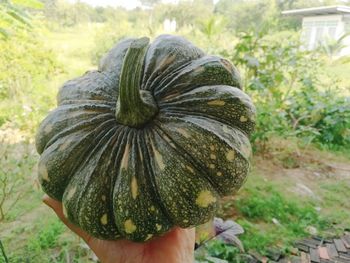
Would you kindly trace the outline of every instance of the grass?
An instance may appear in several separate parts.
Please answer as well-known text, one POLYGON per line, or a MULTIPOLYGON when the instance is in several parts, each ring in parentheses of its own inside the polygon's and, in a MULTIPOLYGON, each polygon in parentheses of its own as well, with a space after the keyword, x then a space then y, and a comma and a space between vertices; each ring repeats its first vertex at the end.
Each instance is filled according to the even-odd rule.
POLYGON ((242 240, 246 248, 256 250, 264 254, 268 248, 279 243, 284 250, 291 246, 295 240, 310 235, 307 230, 309 226, 316 228, 318 232, 322 232, 330 227, 330 222, 321 216, 316 210, 314 205, 308 200, 300 200, 295 196, 285 197, 280 188, 274 187, 271 183, 267 183, 257 186, 246 186, 244 194, 239 196, 237 201, 235 207, 239 213, 238 221, 244 228, 247 231, 242 240))
MULTIPOLYGON (((223 203, 219 216, 226 218, 232 218, 244 227, 245 233, 239 236, 247 251, 256 251, 263 255, 267 255, 271 249, 277 249, 283 253, 289 253, 294 250, 292 245, 295 241, 314 234, 329 237, 342 234, 350 225, 350 208, 347 197, 350 189, 350 180, 349 173, 350 169, 349 158, 346 156, 318 150, 317 148, 299 148, 292 142, 275 138, 267 156, 255 156, 253 169, 246 183, 236 197, 226 199, 223 203), (300 184, 309 191, 300 192, 300 184), (290 165, 290 159, 293 159, 293 165, 290 165)), ((225 254, 221 254, 220 258, 233 262, 226 258, 225 254)), ((213 246, 226 246, 214 243, 213 246)), ((213 251, 212 256, 217 255, 213 251)), ((232 255, 228 258, 232 259, 232 255)))

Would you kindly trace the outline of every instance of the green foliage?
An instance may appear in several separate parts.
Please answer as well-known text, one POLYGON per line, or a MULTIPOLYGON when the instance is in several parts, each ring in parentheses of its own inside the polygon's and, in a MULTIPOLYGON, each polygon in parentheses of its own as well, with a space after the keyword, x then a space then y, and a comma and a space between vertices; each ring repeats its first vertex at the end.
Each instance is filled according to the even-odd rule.
POLYGON ((308 80, 304 80, 304 85, 299 91, 293 92, 288 101, 290 106, 287 111, 295 129, 297 135, 308 136, 312 140, 322 145, 326 145, 342 147, 350 147, 350 98, 337 95, 337 87, 330 88, 326 90, 321 90, 317 89, 312 81, 308 80))
POLYGON ((324 61, 319 58, 319 54, 302 51, 294 33, 288 32, 282 32, 268 36, 264 31, 258 33, 242 33, 232 51, 223 50, 221 53, 232 60, 241 70, 243 74, 244 85, 255 100, 258 114, 256 131, 252 138, 255 143, 255 149, 264 150, 269 139, 272 135, 285 136, 298 136, 304 139, 307 143, 316 142, 326 145, 334 145, 338 147, 347 147, 349 143, 350 126, 349 121, 349 99, 343 96, 336 80, 328 77, 323 67, 324 61), (329 101, 329 97, 334 98, 329 101))
POLYGON ((53 220, 50 221, 52 222, 48 222, 37 234, 37 235, 28 240, 27 249, 32 252, 36 253, 40 253, 40 251, 50 248, 54 248, 57 244, 58 238, 61 233, 63 233, 64 228, 65 228, 64 224, 57 219, 53 220))
POLYGON ((334 57, 340 53, 342 49, 346 47, 346 46, 343 42, 343 40, 349 36, 350 36, 350 33, 348 33, 341 36, 341 37, 337 39, 327 38, 321 43, 320 44, 320 51, 325 53, 330 59, 334 59, 334 57))
POLYGON ((232 245, 226 244, 218 239, 213 239, 206 243, 203 247, 199 248, 195 255, 196 257, 196 263, 226 263, 230 262, 231 263, 235 263, 244 262, 244 257, 238 248, 232 245))
POLYGON ((320 231, 324 230, 331 225, 328 221, 320 216, 311 203, 301 203, 294 196, 294 200, 283 196, 277 188, 270 184, 263 184, 265 185, 251 187, 247 189, 245 195, 240 196, 234 206, 240 214, 241 220, 237 221, 245 228, 245 233, 241 238, 246 249, 255 249, 263 253, 265 252, 265 249, 278 242, 282 241, 285 246, 291 245, 294 240, 309 235, 307 231, 307 227, 311 226, 320 231), (265 229, 260 227, 265 224, 265 229), (271 224, 274 219, 275 223, 271 224))
POLYGON ((56 59, 56 55, 52 51, 45 48, 40 35, 42 32, 37 20, 29 19, 32 17, 26 12, 26 8, 41 8, 41 3, 34 0, 23 0, 21 1, 14 1, 14 4, 5 1, 0 3, 0 10, 7 12, 7 16, 0 16, 0 26, 6 27, 7 37, 0 39, 0 122, 0 126, 8 122, 17 127, 26 128, 29 130, 35 129, 32 120, 37 119, 43 106, 47 111, 48 105, 47 92, 42 92, 43 85, 44 81, 58 73, 61 69, 56 59))

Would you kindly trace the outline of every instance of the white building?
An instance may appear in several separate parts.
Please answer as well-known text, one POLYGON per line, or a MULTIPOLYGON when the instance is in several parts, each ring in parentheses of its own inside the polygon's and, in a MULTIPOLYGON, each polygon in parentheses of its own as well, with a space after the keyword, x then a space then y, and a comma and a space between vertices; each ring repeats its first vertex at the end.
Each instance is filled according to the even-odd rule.
MULTIPOLYGON (((312 50, 318 47, 322 43, 324 43, 330 40, 337 40, 346 34, 350 34, 350 7, 346 6, 324 6, 322 7, 299 9, 283 11, 282 15, 296 16, 302 18, 302 32, 301 39, 305 49, 312 50)), ((341 40, 344 47, 338 55, 342 56, 345 55, 350 55, 350 35, 341 40)))

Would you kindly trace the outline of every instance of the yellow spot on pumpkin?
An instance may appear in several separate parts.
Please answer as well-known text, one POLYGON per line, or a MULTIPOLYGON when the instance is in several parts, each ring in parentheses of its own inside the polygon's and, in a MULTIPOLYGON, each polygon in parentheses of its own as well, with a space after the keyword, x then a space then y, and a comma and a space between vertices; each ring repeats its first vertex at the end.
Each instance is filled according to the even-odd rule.
POLYGON ((215 168, 215 164, 211 164, 210 163, 209 168, 214 169, 215 168))
POLYGON ((125 221, 124 224, 125 232, 129 234, 130 234, 136 231, 137 227, 136 226, 131 219, 129 219, 125 221))
POLYGON ((146 238, 145 237, 145 241, 146 241, 153 237, 153 234, 148 234, 146 238))
POLYGON ((185 138, 189 138, 190 136, 190 134, 185 129, 181 128, 176 128, 177 132, 184 136, 185 138))
POLYGON ((246 122, 248 120, 247 117, 246 117, 242 115, 240 118, 241 123, 242 122, 246 122))
POLYGON ((71 199, 75 193, 76 191, 76 187, 71 188, 68 192, 67 197, 67 199, 71 199))
POLYGON ((139 154, 141 162, 143 162, 143 155, 141 150, 139 147, 139 154))
POLYGON ((42 179, 48 182, 50 181, 48 174, 48 172, 46 166, 44 164, 40 164, 38 169, 42 179))
POLYGON ((62 151, 66 149, 67 149, 71 142, 70 139, 67 139, 65 142, 60 145, 59 150, 62 151))
POLYGON ((197 74, 201 73, 205 71, 205 68, 203 66, 199 66, 201 67, 196 68, 193 72, 197 74))
POLYGON ((106 201, 106 196, 104 195, 101 196, 102 201, 106 201))
POLYGON ((215 158, 216 160, 216 155, 214 154, 210 154, 210 158, 214 160, 215 158))
POLYGON ((229 133, 230 131, 227 125, 223 125, 223 130, 225 133, 229 133))
POLYGON ((225 101, 219 100, 214 100, 210 101, 206 104, 213 106, 221 106, 225 105, 225 101))
POLYGON ((215 146, 214 145, 210 145, 210 150, 214 151, 215 150, 215 146))
POLYGON ((227 152, 226 157, 228 161, 233 161, 235 157, 235 152, 232 150, 231 150, 227 152))
POLYGON ((127 169, 128 167, 129 154, 130 150, 130 146, 128 143, 125 148, 123 157, 121 163, 121 168, 123 169, 127 169))
POLYGON ((218 177, 219 176, 222 176, 222 172, 218 171, 220 172, 217 172, 218 177))
POLYGON ((159 64, 159 68, 163 68, 169 65, 170 64, 175 60, 176 56, 174 54, 170 56, 166 56, 164 59, 163 58, 159 64))
POLYGON ((187 165, 186 164, 186 168, 192 173, 194 173, 194 170, 191 166, 187 165))
POLYGON ((162 227, 162 225, 158 224, 156 224, 156 227, 157 231, 160 231, 162 227))
POLYGON ((136 176, 133 176, 131 182, 131 191, 133 199, 137 199, 136 198, 138 194, 138 188, 137 181, 135 177, 136 176))
POLYGON ((154 148, 153 147, 154 151, 155 159, 158 166, 160 170, 164 170, 165 166, 165 164, 164 164, 162 155, 154 148))
POLYGON ((102 225, 106 225, 108 223, 108 219, 107 214, 103 214, 100 220, 102 225))
POLYGON ((205 190, 200 192, 195 202, 198 206, 206 208, 207 207, 212 203, 216 202, 216 199, 209 190, 205 190))

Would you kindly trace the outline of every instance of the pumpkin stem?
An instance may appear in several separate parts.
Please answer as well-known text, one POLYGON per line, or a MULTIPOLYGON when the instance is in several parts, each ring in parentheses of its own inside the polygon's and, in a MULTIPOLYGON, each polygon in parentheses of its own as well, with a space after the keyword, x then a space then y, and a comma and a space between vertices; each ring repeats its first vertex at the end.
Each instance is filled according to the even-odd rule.
POLYGON ((133 41, 127 51, 122 66, 119 84, 119 93, 116 110, 116 116, 117 122, 131 127, 140 128, 150 120, 151 120, 158 110, 157 106, 150 91, 140 90, 140 88, 142 79, 144 59, 149 43, 149 38, 144 37, 133 41))

